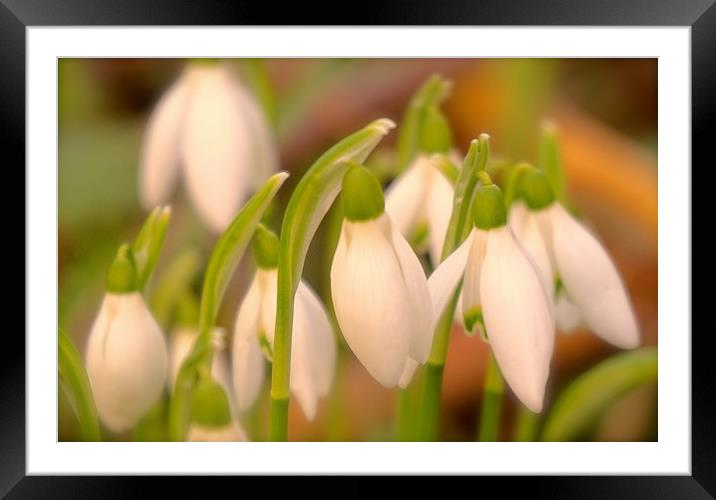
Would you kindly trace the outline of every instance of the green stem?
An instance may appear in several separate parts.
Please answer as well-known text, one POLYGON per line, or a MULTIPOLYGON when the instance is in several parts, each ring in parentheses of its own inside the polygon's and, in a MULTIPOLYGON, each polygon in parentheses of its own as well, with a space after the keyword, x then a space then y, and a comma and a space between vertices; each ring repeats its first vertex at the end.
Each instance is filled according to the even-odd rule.
POLYGON ((440 319, 435 332, 431 354, 426 367, 424 384, 418 421, 417 440, 422 441, 433 441, 437 438, 442 381, 445 361, 453 322, 454 312, 460 292, 460 287, 458 287, 440 319))
POLYGON ((423 398, 421 402, 421 410, 419 415, 419 419, 417 437, 418 441, 435 441, 437 434, 442 380, 444 367, 444 363, 436 364, 430 361, 426 365, 423 398))
POLYGON ((101 441, 100 428, 90 383, 79 354, 69 338, 62 329, 58 329, 58 369, 60 383, 77 417, 83 441, 101 441))
POLYGON ((485 383, 480 423, 478 433, 478 441, 497 441, 498 436, 502 399, 504 391, 504 384, 502 376, 492 351, 488 353, 488 361, 485 379, 485 383))
POLYGON ((532 412, 524 406, 520 405, 514 432, 514 441, 521 442, 531 442, 536 440, 539 424, 539 415, 532 412))
POLYGON ((398 400, 396 416, 396 427, 395 432, 396 440, 401 442, 410 440, 411 431, 410 427, 411 405, 411 394, 408 388, 398 390, 398 400))
POLYGON ((319 225, 340 192, 343 177, 352 161, 362 163, 394 125, 389 119, 379 119, 342 140, 327 151, 311 166, 298 184, 288 203, 281 230, 279 259, 277 273, 277 299, 272 368, 271 393, 272 400, 270 417, 269 440, 282 441, 287 438, 287 407, 290 396, 290 369, 292 330, 295 293, 301 278, 308 248, 319 225))
MULTIPOLYGON (((430 355, 426 368, 425 380, 419 414, 418 439, 422 441, 434 440, 437 434, 443 372, 457 303, 462 285, 460 281, 436 326, 430 355)), ((478 173, 485 169, 489 153, 489 136, 482 134, 478 140, 473 140, 464 161, 456 182, 451 216, 442 253, 442 260, 448 257, 465 240, 472 226, 470 214, 474 194, 478 181, 478 173)))
POLYGON ((272 395, 270 407, 270 423, 269 436, 271 441, 287 441, 288 435, 288 428, 287 424, 288 418, 288 412, 289 398, 274 398, 272 395))

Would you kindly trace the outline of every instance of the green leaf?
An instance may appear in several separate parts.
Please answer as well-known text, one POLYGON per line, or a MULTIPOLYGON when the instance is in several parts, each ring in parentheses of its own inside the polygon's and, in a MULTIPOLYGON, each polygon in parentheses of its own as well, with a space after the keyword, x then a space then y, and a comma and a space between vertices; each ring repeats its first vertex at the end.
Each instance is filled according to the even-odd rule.
POLYGON ((62 329, 58 329, 58 365, 59 379, 64 392, 68 398, 78 420, 83 441, 101 441, 100 428, 90 383, 79 354, 71 341, 62 329))
POLYGON ((610 405, 640 385, 657 381, 658 372, 657 349, 653 347, 645 347, 640 349, 618 354, 602 362, 580 376, 565 389, 553 407, 546 421, 542 436, 542 441, 571 441, 579 437, 603 415, 610 405))
MULTIPOLYGON (((289 367, 294 296, 302 275, 305 259, 309 245, 319 225, 340 191, 342 179, 352 162, 362 163, 394 125, 391 120, 379 119, 342 140, 327 151, 310 167, 298 184, 288 203, 281 230, 278 275, 277 316, 275 325, 271 396, 275 400, 289 400, 289 367)), ((285 439, 286 423, 272 421, 272 438, 285 439)), ((282 411, 272 414, 272 419, 286 417, 282 411)), ((278 409, 283 407, 277 402, 273 407, 278 409)))
POLYGON ((408 166, 420 148, 421 133, 427 110, 440 104, 448 95, 451 86, 450 82, 437 75, 433 75, 421 86, 412 98, 400 124, 397 142, 397 169, 399 173, 408 166))
POLYGON ((285 171, 273 176, 252 196, 218 240, 210 257, 202 290, 199 321, 199 335, 191 351, 183 363, 179 371, 170 403, 169 416, 170 438, 175 441, 183 440, 187 430, 191 413, 191 397, 197 374, 202 365, 208 370, 212 352, 211 333, 228 282, 252 238, 258 223, 279 189, 289 175, 285 171))

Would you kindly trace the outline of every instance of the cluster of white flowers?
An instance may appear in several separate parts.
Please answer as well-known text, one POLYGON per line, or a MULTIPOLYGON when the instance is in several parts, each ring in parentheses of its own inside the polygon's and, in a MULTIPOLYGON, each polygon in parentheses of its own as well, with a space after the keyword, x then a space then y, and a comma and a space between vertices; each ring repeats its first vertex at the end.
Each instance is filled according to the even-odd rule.
MULTIPOLYGON (((521 178, 516 201, 507 208, 501 191, 484 172, 472 201, 472 223, 467 238, 448 256, 440 262, 453 207, 454 187, 427 153, 422 152, 385 191, 370 170, 362 165, 352 165, 342 179, 343 222, 330 273, 330 285, 336 320, 349 347, 371 375, 384 387, 408 386, 418 366, 429 360, 436 324, 461 283, 460 316, 468 333, 479 332, 489 343, 506 382, 521 401, 533 412, 541 412, 554 344, 555 324, 570 328, 583 323, 603 339, 621 348, 633 348, 640 342, 637 323, 619 274, 602 245, 553 197, 547 178, 537 169, 528 170, 521 178), (436 268, 428 278, 417 254, 406 239, 421 229, 428 229, 428 252, 436 268)), ((215 231, 222 231, 235 216, 247 194, 276 169, 278 156, 267 124, 255 100, 223 64, 191 64, 160 101, 149 120, 142 156, 141 197, 147 207, 163 203, 169 197, 181 165, 190 198, 206 224, 215 231)), ((114 433, 130 429, 157 402, 166 386, 171 387, 198 334, 195 326, 176 328, 169 348, 134 279, 131 254, 119 253, 108 279, 108 290, 89 336, 86 363, 101 420, 114 433)), ((198 416, 187 437, 192 440, 246 440, 238 420, 256 401, 264 381, 264 359, 272 360, 277 301, 278 237, 260 224, 253 238, 257 270, 237 313, 231 345, 231 367, 216 348, 210 377, 197 391, 198 416)), ((329 393, 336 368, 336 341, 327 310, 313 290, 301 280, 295 296, 290 366, 290 389, 308 420, 316 417, 319 399, 329 393)), ((457 153, 444 148, 457 164, 457 153)))
MULTIPOLYGON (((452 209, 452 187, 426 156, 419 156, 411 167, 389 188, 383 212, 381 188, 370 189, 367 182, 354 194, 344 181, 344 202, 350 195, 360 199, 381 198, 374 211, 361 218, 346 214, 331 273, 332 291, 338 322, 349 346, 375 379, 387 387, 408 385, 418 365, 427 361, 436 324, 462 279, 461 318, 468 333, 478 331, 489 343, 507 383, 526 407, 537 413, 542 409, 554 343, 555 315, 565 317, 564 306, 555 312, 555 302, 566 302, 572 317, 577 313, 591 330, 607 341, 621 348, 635 348, 639 341, 637 323, 621 279, 611 259, 597 239, 553 199, 546 176, 535 168, 521 178, 523 195, 512 207, 508 221, 503 193, 485 175, 473 201, 474 227, 465 240, 427 279, 417 257, 397 228, 408 235, 421 217, 426 218, 432 235, 429 252, 435 261, 443 245, 447 224, 444 206, 438 210, 430 200, 437 199, 452 209), (393 216, 403 222, 395 225, 393 216)), ((364 168, 363 175, 372 175, 364 168)))

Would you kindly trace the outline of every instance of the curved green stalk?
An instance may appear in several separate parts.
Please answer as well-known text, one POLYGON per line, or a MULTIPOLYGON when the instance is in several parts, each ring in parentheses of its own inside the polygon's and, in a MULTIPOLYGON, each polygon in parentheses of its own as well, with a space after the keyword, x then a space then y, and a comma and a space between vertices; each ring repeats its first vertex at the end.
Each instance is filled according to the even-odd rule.
POLYGON ((169 429, 170 439, 174 441, 183 441, 189 423, 192 392, 199 370, 208 368, 213 351, 211 340, 211 334, 226 286, 238 263, 252 238, 257 225, 280 187, 289 175, 285 171, 273 176, 252 196, 218 240, 210 257, 203 284, 199 317, 199 335, 178 373, 169 408, 169 429))
MULTIPOLYGON (((420 407, 418 429, 418 439, 422 441, 431 441, 436 439, 439 414, 439 407, 443 373, 456 305, 462 284, 460 282, 442 314, 435 330, 430 356, 426 365, 424 388, 420 407)), ((481 134, 478 140, 472 141, 455 185, 452 211, 442 252, 442 260, 448 257, 466 238, 472 228, 471 211, 473 198, 478 182, 478 173, 485 169, 489 153, 489 135, 481 134)))
POLYGON ((398 174, 411 162, 419 147, 421 129, 427 108, 438 105, 447 95, 451 86, 450 82, 437 75, 432 75, 420 88, 412 98, 406 111, 401 121, 400 128, 398 133, 396 158, 398 174))
POLYGON ((278 285, 271 386, 270 440, 287 440, 287 412, 289 396, 290 359, 294 296, 301 277, 308 247, 320 223, 340 191, 342 179, 351 161, 362 163, 380 141, 394 126, 391 120, 380 119, 340 141, 325 153, 311 166, 298 184, 288 203, 282 226, 280 239, 281 243, 277 274, 278 285))
POLYGON ((609 406, 630 391, 643 384, 657 381, 658 371, 657 349, 653 347, 645 347, 637 350, 620 353, 600 363, 579 377, 564 390, 556 402, 547 418, 542 435, 542 441, 571 441, 578 438, 593 425, 609 406))
POLYGON ((62 329, 58 329, 58 368, 60 384, 69 400, 77 418, 83 441, 101 441, 100 428, 90 383, 80 356, 72 342, 62 329))
POLYGON ((166 206, 164 207, 157 207, 150 213, 131 247, 135 261, 137 271, 139 291, 143 291, 156 265, 162 246, 171 214, 171 208, 166 206))
POLYGON ((498 365, 491 350, 488 354, 484 391, 478 437, 478 441, 497 441, 498 437, 502 398, 504 391, 504 382, 498 365))

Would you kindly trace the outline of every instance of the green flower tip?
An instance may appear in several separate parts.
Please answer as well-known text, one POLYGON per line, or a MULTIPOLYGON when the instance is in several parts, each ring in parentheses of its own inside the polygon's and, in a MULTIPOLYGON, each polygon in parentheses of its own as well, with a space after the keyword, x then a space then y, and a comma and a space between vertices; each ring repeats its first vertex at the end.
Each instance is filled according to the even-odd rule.
POLYGON ((420 148, 423 152, 430 153, 437 153, 435 152, 447 153, 453 146, 452 135, 448 121, 446 117, 437 106, 431 106, 426 109, 420 131, 420 148))
POLYGON ((504 226, 507 221, 505 203, 502 192, 499 187, 492 183, 488 184, 484 182, 477 190, 474 201, 474 223, 476 227, 482 230, 486 230, 498 228, 504 226))
POLYGON ((372 220, 377 218, 384 213, 384 198, 381 186, 374 174, 367 167, 354 163, 345 175, 343 179, 342 190, 342 197, 344 214, 347 219, 351 221, 363 221, 372 220))
POLYGON ((483 313, 480 306, 475 306, 465 313, 464 314, 463 319, 466 329, 466 333, 470 336, 474 336, 479 330, 483 335, 484 331, 483 313))
POLYGON ((473 139, 470 143, 469 148, 463 163, 463 168, 468 168, 470 172, 479 172, 485 169, 489 152, 489 134, 482 133, 477 139, 473 139))
POLYGON ((116 255, 108 270, 106 277, 106 290, 113 293, 130 293, 138 290, 138 280, 134 256, 129 244, 123 244, 118 250, 116 255))
POLYGON ((525 169, 520 178, 520 196, 531 210, 540 210, 552 204, 556 198, 548 178, 545 173, 538 169, 531 167, 525 169))
POLYGON ((258 224, 252 240, 253 244, 254 257, 257 267, 264 269, 273 269, 277 267, 279 250, 279 239, 275 233, 262 224, 258 224))
POLYGON ((193 393, 191 410, 192 414, 192 421, 197 424, 206 427, 222 427, 228 425, 231 420, 231 413, 228 399, 224 390, 216 381, 206 379, 199 382, 195 388, 193 393))

